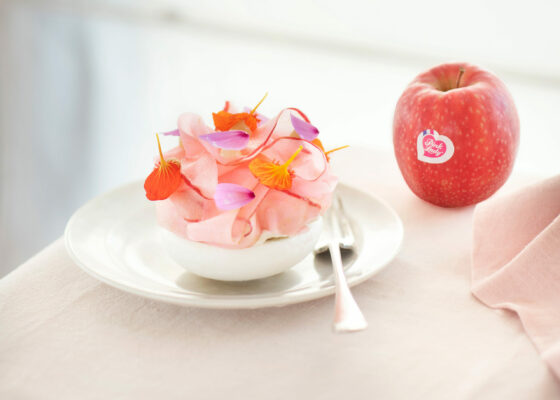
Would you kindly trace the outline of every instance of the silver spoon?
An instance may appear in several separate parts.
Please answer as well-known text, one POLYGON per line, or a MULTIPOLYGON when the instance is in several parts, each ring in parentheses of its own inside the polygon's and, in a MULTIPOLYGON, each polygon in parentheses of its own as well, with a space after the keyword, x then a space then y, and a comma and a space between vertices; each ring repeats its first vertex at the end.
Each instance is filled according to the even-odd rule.
POLYGON ((348 286, 344 273, 340 249, 353 250, 354 246, 354 236, 352 231, 350 222, 344 212, 342 201, 338 195, 336 195, 332 205, 325 215, 329 235, 320 240, 314 252, 316 256, 329 251, 332 260, 335 282, 335 312, 333 324, 334 331, 338 333, 359 331, 365 329, 368 324, 353 297, 348 286))

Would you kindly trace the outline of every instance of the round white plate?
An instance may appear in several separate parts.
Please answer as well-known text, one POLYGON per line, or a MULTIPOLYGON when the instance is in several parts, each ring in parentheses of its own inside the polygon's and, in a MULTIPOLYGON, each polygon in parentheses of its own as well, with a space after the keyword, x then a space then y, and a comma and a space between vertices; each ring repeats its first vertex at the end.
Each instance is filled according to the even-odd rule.
MULTIPOLYGON (((118 188, 91 201, 77 211, 68 222, 65 233, 65 243, 70 256, 85 272, 114 287, 148 298, 183 305, 212 308, 254 308, 285 305, 314 299, 334 293, 334 284, 329 257, 315 257, 311 254, 288 271, 269 278, 243 282, 225 282, 206 279, 190 273, 175 263, 163 250, 158 239, 154 205, 145 198, 142 182, 136 182, 118 188)), ((350 217, 356 238, 356 251, 343 257, 349 285, 355 285, 367 279, 385 267, 397 254, 403 235, 402 224, 397 214, 382 201, 341 183, 338 189, 343 201, 346 212, 350 217)))

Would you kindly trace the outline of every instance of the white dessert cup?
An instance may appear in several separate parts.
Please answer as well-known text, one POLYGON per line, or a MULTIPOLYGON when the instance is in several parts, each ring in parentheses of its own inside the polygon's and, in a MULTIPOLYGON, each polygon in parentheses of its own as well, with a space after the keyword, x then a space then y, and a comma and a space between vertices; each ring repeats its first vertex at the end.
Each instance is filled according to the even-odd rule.
POLYGON ((265 278, 284 272, 301 261, 312 252, 322 230, 323 224, 322 218, 321 217, 308 224, 308 229, 298 235, 271 239, 265 241, 248 248, 238 249, 230 249, 187 240, 163 228, 159 228, 161 242, 168 255, 178 264, 190 272, 206 278, 225 281, 244 281, 265 278))

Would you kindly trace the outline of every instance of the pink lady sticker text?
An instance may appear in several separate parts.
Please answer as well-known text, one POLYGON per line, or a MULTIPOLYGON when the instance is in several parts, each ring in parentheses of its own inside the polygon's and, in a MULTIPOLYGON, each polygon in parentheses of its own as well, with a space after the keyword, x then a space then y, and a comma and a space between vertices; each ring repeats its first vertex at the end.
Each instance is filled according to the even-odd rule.
POLYGON ((441 135, 436 131, 431 129, 423 130, 418 136, 417 141, 417 156, 420 161, 432 164, 440 164, 446 162, 453 156, 454 150, 454 146, 452 142, 448 137, 441 135))

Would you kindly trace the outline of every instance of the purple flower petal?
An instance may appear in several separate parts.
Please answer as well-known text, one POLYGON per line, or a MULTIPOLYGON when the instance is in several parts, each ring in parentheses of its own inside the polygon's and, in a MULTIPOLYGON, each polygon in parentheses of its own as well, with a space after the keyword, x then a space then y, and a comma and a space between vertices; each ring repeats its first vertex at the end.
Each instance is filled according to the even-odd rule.
POLYGON ((199 136, 199 138, 208 142, 214 146, 222 149, 233 150, 240 150, 246 147, 249 141, 249 135, 247 132, 239 130, 233 130, 231 131, 220 131, 202 135, 199 136))
POLYGON ((247 204, 255 198, 255 193, 252 191, 242 186, 230 183, 221 183, 216 186, 214 197, 215 205, 221 210, 228 210, 237 209, 247 204))
POLYGON ((294 129, 299 136, 304 139, 310 141, 314 140, 319 135, 319 131, 316 127, 309 123, 291 114, 291 121, 294 129))
POLYGON ((179 129, 177 129, 175 130, 163 133, 162 134, 162 135, 167 136, 180 136, 179 129))

